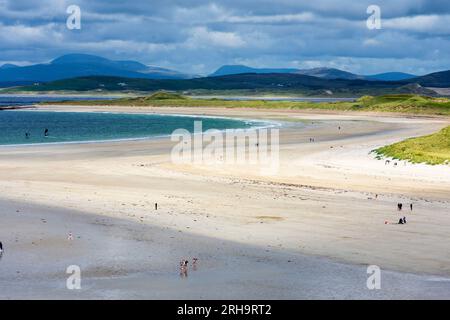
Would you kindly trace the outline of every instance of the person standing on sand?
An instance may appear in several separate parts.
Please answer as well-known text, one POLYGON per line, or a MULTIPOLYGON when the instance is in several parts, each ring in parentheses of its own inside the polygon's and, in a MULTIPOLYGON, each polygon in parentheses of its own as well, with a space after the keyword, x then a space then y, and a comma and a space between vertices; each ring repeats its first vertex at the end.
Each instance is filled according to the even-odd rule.
POLYGON ((1 241, 0 242, 0 255, 3 254, 3 245, 1 241))
POLYGON ((411 212, 413 209, 413 204, 411 202, 410 207, 411 212))
POLYGON ((155 210, 159 209, 158 208, 158 203, 155 203, 155 210))
POLYGON ((180 263, 180 275, 182 278, 186 278, 187 276, 187 270, 188 264, 188 260, 183 259, 180 263))

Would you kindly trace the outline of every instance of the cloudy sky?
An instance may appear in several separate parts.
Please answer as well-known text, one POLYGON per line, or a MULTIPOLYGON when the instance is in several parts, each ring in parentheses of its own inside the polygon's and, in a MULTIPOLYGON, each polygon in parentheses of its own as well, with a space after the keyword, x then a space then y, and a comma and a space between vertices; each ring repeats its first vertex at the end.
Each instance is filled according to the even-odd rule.
POLYGON ((69 53, 82 53, 97 54, 113 59, 132 59, 151 65, 166 67, 197 74, 207 74, 224 64, 244 64, 256 67, 291 67, 306 68, 323 66, 334 67, 361 74, 368 74, 390 71, 399 71, 421 74, 450 69, 450 1, 446 0, 287 0, 231 0, 215 1, 193 0, 157 0, 135 1, 111 0, 106 1, 90 0, 0 0, 0 64, 7 63, 27 64, 49 61, 57 56, 69 53), (65 12, 70 5, 78 5, 81 10, 81 30, 69 30, 65 24, 69 15, 65 12), (381 29, 369 29, 366 24, 368 5, 377 4, 381 10, 381 29))

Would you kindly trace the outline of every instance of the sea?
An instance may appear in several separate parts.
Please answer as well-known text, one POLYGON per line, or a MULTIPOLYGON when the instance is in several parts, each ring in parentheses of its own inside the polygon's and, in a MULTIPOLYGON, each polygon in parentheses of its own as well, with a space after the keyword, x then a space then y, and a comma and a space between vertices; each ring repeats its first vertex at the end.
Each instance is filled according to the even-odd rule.
MULTIPOLYGON (((18 109, 0 111, 0 145, 44 144, 51 143, 85 142, 139 139, 157 137, 170 135, 175 129, 184 129, 194 133, 194 121, 202 121, 202 131, 212 129, 222 130, 229 129, 247 129, 264 126, 264 122, 215 117, 151 114, 136 114, 101 112, 67 112, 39 111, 31 109, 18 110, 18 109), (44 134, 48 128, 48 135, 44 134)), ((106 97, 101 97, 28 96, 0 96, 0 106, 18 106, 29 105, 43 101, 49 101, 102 99, 106 97)))

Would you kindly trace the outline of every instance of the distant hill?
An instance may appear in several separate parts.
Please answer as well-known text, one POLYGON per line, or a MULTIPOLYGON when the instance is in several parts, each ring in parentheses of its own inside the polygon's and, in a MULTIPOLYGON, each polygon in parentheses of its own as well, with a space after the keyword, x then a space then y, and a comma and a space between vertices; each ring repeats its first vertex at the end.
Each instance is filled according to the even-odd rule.
POLYGON ((352 73, 337 69, 333 68, 314 68, 310 69, 307 69, 299 70, 295 73, 306 75, 323 78, 328 79, 345 79, 349 80, 364 79, 364 77, 352 73))
POLYGON ((294 73, 298 71, 297 69, 287 68, 254 68, 243 65, 225 65, 216 70, 216 71, 208 76, 213 77, 238 74, 252 73, 257 74, 282 73, 294 73))
POLYGON ((378 80, 383 81, 399 81, 413 78, 417 77, 416 75, 408 74, 409 73, 395 72, 389 72, 385 73, 382 73, 373 75, 365 76, 366 79, 378 80))
POLYGON ((82 54, 69 54, 55 59, 51 62, 47 64, 40 64, 22 67, 11 65, 5 65, 0 68, 0 79, 3 83, 12 82, 10 83, 25 82, 46 82, 70 78, 86 76, 112 76, 138 78, 157 79, 181 79, 190 78, 191 76, 171 70, 158 67, 147 66, 135 61, 114 61, 98 56, 82 54))
POLYGON ((142 79, 118 77, 94 76, 60 80, 36 85, 19 87, 12 92, 23 91, 43 92, 48 91, 96 91, 100 92, 111 91, 144 91, 148 92, 162 90, 178 91, 201 90, 251 90, 255 92, 294 92, 307 95, 326 96, 340 95, 351 96, 358 96, 366 94, 377 95, 389 93, 408 93, 412 92, 431 95, 435 93, 419 85, 400 82, 395 82, 360 80, 332 79, 326 79, 310 76, 288 73, 278 73, 274 74, 243 74, 224 76, 187 79, 142 79))
POLYGON ((437 72, 422 76, 406 80, 404 80, 404 82, 409 83, 415 83, 419 84, 424 87, 450 88, 450 70, 445 71, 437 72))
POLYGON ((138 72, 145 71, 148 67, 141 63, 134 61, 115 61, 104 58, 99 56, 83 54, 68 54, 55 59, 50 63, 53 65, 65 65, 76 64, 99 65, 106 66, 114 68, 119 69, 138 72))
POLYGON ((240 74, 251 73, 257 74, 278 73, 293 73, 311 76, 328 79, 367 80, 392 81, 399 81, 416 77, 418 76, 400 72, 390 72, 371 75, 360 75, 334 68, 329 68, 325 67, 306 69, 280 68, 254 68, 243 65, 226 65, 221 67, 209 76, 220 76, 240 74))
POLYGON ((10 82, 4 82, 0 81, 0 88, 8 88, 20 86, 26 86, 31 85, 35 82, 30 81, 26 81, 10 82))
POLYGON ((17 65, 6 63, 8 64, 3 64, 1 67, 0 65, 0 69, 8 69, 15 68, 19 67, 17 65))

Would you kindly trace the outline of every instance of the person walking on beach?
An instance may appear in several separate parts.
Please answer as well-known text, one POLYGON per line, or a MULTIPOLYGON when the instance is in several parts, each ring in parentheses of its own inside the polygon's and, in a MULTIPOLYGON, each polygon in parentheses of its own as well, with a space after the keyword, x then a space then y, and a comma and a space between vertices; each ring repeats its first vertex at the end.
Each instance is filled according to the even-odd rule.
POLYGON ((0 242, 0 255, 4 254, 3 253, 3 245, 1 241, 0 242))
POLYGON ((158 203, 155 203, 155 210, 159 209, 158 208, 158 203))
POLYGON ((182 278, 186 278, 187 276, 187 270, 188 264, 188 260, 184 260, 184 258, 180 263, 180 275, 182 278))
POLYGON ((410 207, 411 212, 413 209, 413 204, 411 202, 410 207))

